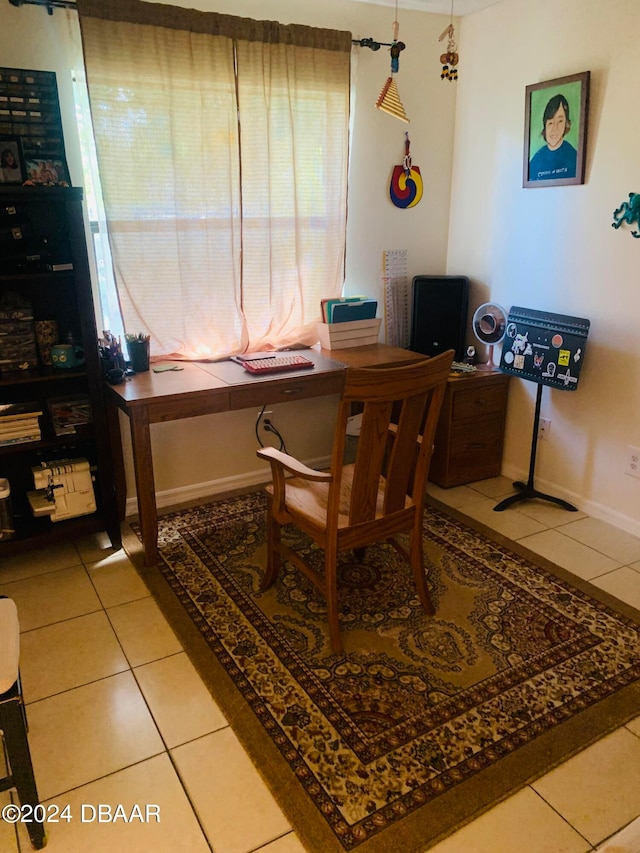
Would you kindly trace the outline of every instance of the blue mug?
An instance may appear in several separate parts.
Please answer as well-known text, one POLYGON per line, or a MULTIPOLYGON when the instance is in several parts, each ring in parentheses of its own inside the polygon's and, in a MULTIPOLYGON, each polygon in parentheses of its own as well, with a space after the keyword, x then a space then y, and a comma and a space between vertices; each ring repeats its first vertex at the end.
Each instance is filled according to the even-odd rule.
POLYGON ((51 347, 51 362, 53 367, 69 369, 80 367, 85 364, 84 351, 81 347, 71 344, 57 344, 51 347))

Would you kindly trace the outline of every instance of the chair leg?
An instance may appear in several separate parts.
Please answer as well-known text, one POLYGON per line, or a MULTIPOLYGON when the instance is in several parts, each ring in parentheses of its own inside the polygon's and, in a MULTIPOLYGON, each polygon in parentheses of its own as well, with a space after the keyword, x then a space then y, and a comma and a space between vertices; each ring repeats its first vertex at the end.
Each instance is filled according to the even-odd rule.
POLYGON ((281 556, 278 548, 281 541, 281 526, 273 517, 269 509, 267 515, 267 565, 264 577, 261 584, 261 591, 265 591, 271 587, 276 580, 279 572, 281 560, 281 556))
POLYGON ((343 649, 339 626, 337 592, 337 551, 335 546, 329 545, 325 549, 325 592, 327 604, 327 613, 330 639, 332 648, 335 653, 341 653, 343 649))
POLYGON ((24 720, 25 730, 28 735, 29 728, 27 716, 26 711, 26 706, 22 698, 23 696, 21 677, 20 672, 18 672, 17 687, 19 696, 21 697, 20 703, 21 705, 23 718, 24 720))
MULTIPOLYGON (((2 702, 0 709, 0 727, 4 731, 5 745, 10 765, 12 781, 17 791, 20 804, 34 807, 38 805, 39 801, 25 725, 22 703, 18 694, 2 702)), ((43 822, 34 820, 26 824, 32 845, 36 849, 42 849, 46 843, 46 836, 43 822)))
POLYGON ((366 553, 366 547, 362 547, 353 549, 353 553, 356 561, 360 563, 364 561, 366 553))
POLYGON ((423 542, 421 529, 419 528, 412 532, 410 546, 410 558, 415 584, 419 598, 427 615, 434 615, 435 609, 428 591, 425 574, 423 542))

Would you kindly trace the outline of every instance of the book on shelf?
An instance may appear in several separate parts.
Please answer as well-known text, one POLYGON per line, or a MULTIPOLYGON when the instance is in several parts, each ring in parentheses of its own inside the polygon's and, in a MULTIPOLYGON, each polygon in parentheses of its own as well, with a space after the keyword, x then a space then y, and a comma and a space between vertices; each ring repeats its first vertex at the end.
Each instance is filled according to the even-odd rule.
POLYGON ((8 446, 32 442, 36 442, 41 440, 41 434, 39 430, 37 433, 8 438, 0 437, 0 447, 8 446))
POLYGON ((40 427, 38 419, 28 419, 12 422, 8 422, 5 424, 0 424, 0 440, 17 436, 34 434, 40 432, 40 427))
POLYGON ((0 404, 0 424, 10 420, 14 420, 37 417, 43 414, 43 410, 41 406, 38 402, 30 401, 28 402, 21 402, 0 404))
POLYGON ((77 426, 92 423, 93 419, 91 404, 88 395, 75 395, 66 397, 50 398, 47 402, 54 430, 56 436, 74 434, 77 426))
POLYGON ((25 402, 23 403, 16 403, 0 404, 0 448, 4 446, 41 440, 41 432, 39 418, 43 410, 37 402, 25 402))

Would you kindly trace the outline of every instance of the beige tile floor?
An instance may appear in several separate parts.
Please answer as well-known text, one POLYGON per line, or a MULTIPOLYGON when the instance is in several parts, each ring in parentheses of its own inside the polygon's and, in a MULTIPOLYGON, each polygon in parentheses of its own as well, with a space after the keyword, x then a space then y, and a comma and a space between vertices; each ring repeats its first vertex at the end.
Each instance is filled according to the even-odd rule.
MULTIPOLYGON (((50 853, 100 853, 119 849, 128 853, 172 853, 176 851, 227 853, 298 853, 305 850, 201 680, 124 551, 113 552, 97 538, 67 544, 45 554, 32 554, 5 560, 0 567, 0 592, 15 599, 21 619, 21 668, 30 726, 30 741, 40 796, 52 816, 56 805, 63 819, 48 825, 50 853), (108 821, 118 804, 133 821, 108 821)), ((596 850, 633 853, 640 843, 640 716, 531 784, 432 848, 433 853, 579 853, 596 850)), ((449 490, 431 487, 432 494, 640 609, 640 539, 581 513, 568 513, 546 502, 521 503, 498 515, 492 509, 498 499, 511 492, 509 480, 499 478, 449 490)), ((31 850, 26 832, 0 821, 0 851, 4 853, 31 850)), ((11 792, 0 793, 0 806, 10 801, 11 792)))

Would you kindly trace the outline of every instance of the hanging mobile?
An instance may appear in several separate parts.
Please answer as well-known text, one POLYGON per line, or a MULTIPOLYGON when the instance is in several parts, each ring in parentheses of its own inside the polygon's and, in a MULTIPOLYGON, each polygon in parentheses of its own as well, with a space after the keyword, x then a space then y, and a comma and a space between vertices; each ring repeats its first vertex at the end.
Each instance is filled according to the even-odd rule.
MULTIPOLYGON (((391 74, 386 81, 376 102, 376 108, 377 108, 405 122, 410 122, 405 112, 404 107, 400 99, 397 87, 393 75, 397 73, 399 69, 399 56, 401 51, 405 49, 405 43, 398 41, 399 25, 396 19, 393 24, 393 40, 390 48, 391 62, 391 74)), ((397 19, 397 2, 396 4, 396 17, 397 19)))
POLYGON ((398 208, 408 208, 417 205, 422 198, 423 190, 423 184, 419 166, 413 166, 410 151, 410 142, 408 132, 405 132, 405 156, 401 165, 394 166, 391 178, 389 191, 392 203, 398 208))
POLYGON ((447 51, 440 56, 440 61, 442 65, 441 79, 446 79, 450 82, 458 79, 457 65, 459 60, 455 37, 455 30, 453 24, 453 0, 451 1, 451 20, 449 25, 439 37, 439 41, 443 41, 444 37, 448 37, 447 51))

